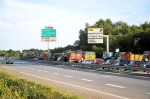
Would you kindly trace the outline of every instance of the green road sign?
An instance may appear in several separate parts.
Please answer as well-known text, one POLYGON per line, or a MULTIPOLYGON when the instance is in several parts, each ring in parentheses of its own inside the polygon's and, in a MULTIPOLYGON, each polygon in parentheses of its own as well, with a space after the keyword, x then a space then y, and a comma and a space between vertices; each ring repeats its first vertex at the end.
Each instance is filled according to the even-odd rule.
POLYGON ((41 36, 44 37, 56 37, 56 29, 42 29, 41 32, 41 36))

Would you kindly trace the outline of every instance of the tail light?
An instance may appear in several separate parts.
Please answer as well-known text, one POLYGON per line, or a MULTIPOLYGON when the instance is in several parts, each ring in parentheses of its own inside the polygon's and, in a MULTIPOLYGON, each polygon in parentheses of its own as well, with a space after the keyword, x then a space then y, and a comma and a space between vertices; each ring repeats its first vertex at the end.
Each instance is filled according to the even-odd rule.
POLYGON ((138 64, 134 64, 134 66, 138 66, 138 64))

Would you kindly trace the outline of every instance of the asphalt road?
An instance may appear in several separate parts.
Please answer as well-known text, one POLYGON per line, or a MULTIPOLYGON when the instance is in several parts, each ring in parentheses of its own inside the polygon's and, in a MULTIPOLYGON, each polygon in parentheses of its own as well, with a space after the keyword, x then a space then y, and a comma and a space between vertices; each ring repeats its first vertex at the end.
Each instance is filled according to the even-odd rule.
MULTIPOLYGON (((15 64, 4 64, 3 67, 11 73, 13 73, 20 77, 29 79, 37 82, 44 83, 48 84, 54 87, 66 92, 79 93, 87 99, 137 99, 150 99, 150 77, 145 77, 132 75, 124 74, 120 74, 108 72, 98 71, 85 69, 70 67, 58 65, 53 65, 40 63, 28 61, 13 59, 14 63, 15 64)), ((1 57, 0 61, 5 61, 1 57)))

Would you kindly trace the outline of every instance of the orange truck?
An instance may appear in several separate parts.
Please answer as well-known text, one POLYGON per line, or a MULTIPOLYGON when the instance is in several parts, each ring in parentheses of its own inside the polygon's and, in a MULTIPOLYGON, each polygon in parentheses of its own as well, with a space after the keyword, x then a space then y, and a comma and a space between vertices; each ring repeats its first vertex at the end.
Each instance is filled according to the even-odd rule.
POLYGON ((66 52, 64 56, 65 60, 69 62, 73 62, 80 63, 82 60, 82 51, 78 50, 76 51, 70 51, 66 52))
POLYGON ((127 52, 129 53, 125 53, 124 55, 121 55, 121 59, 126 59, 127 61, 136 60, 140 60, 140 62, 143 58, 143 55, 139 54, 134 54, 130 52, 127 52))

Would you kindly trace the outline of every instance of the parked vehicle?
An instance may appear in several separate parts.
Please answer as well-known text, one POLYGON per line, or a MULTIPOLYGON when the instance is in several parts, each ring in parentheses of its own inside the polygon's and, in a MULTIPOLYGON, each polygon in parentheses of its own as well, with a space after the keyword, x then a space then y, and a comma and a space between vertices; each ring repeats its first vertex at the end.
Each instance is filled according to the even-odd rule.
POLYGON ((150 68, 150 61, 149 59, 146 63, 146 68, 150 68))
POLYGON ((91 63, 94 64, 99 64, 103 65, 105 63, 104 59, 99 58, 95 58, 93 62, 91 63))
POLYGON ((92 60, 93 61, 96 57, 96 56, 95 52, 91 51, 82 51, 82 57, 83 59, 92 60))
POLYGON ((120 59, 119 62, 119 66, 123 66, 129 62, 125 59, 120 59))
POLYGON ((6 64, 13 64, 13 60, 11 58, 7 58, 9 59, 6 59, 6 64))
POLYGON ((116 60, 105 60, 107 61, 103 64, 106 65, 119 65, 119 62, 116 60))
POLYGON ((146 63, 144 61, 136 60, 131 60, 129 64, 128 65, 128 66, 139 67, 144 67, 145 68, 146 67, 146 63))
POLYGON ((92 61, 90 60, 84 59, 82 63, 85 64, 92 64, 92 61))
POLYGON ((121 55, 121 59, 124 59, 128 61, 128 62, 132 60, 137 60, 142 61, 143 57, 143 55, 139 54, 132 54, 131 52, 127 52, 129 53, 125 53, 124 55, 121 55))
POLYGON ((78 50, 74 51, 66 51, 66 53, 64 55, 64 61, 72 62, 81 63, 82 61, 82 51, 81 50, 78 50))

